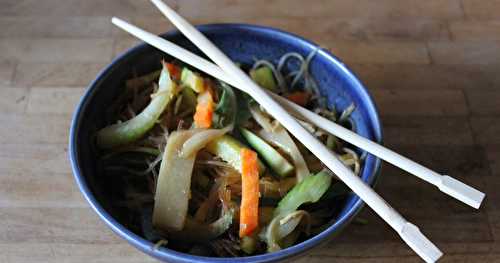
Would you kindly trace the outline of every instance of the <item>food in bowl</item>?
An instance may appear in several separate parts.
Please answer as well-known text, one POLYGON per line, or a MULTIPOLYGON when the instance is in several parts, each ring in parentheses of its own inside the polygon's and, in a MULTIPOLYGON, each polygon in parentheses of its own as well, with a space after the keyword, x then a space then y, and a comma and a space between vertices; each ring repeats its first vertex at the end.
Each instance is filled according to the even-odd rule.
MULTIPOLYGON (((213 79, 176 61, 161 62, 161 70, 127 80, 119 96, 110 107, 106 115, 108 125, 97 131, 95 140, 99 155, 99 168, 101 175, 120 182, 122 189, 114 189, 111 205, 126 211, 132 230, 158 245, 196 255, 225 257, 253 255, 276 251, 296 244, 322 231, 332 224, 340 202, 349 192, 343 183, 336 180, 326 167, 249 96, 222 82, 213 79)), ((250 76, 261 86, 340 124, 355 129, 349 115, 357 108, 352 104, 340 112, 333 108, 329 108, 320 93, 315 80, 309 73, 309 64, 315 52, 305 58, 297 53, 287 53, 276 64, 260 59, 247 69, 250 76), (294 64, 297 70, 290 70, 289 64, 294 64)), ((339 156, 343 163, 359 175, 364 157, 345 143, 305 121, 301 121, 302 125, 339 156)))

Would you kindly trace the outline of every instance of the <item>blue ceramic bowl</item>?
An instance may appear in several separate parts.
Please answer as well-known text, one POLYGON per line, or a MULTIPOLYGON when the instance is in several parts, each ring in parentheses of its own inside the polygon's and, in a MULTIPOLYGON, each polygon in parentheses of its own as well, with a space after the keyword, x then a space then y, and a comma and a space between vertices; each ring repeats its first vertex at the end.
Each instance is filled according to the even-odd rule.
MULTIPOLYGON (((71 164, 77 184, 88 202, 105 223, 116 233, 134 246, 147 254, 164 261, 176 262, 275 262, 296 257, 325 242, 340 232, 362 208, 363 202, 354 194, 350 195, 340 209, 334 224, 321 233, 303 242, 289 248, 273 253, 248 257, 228 258, 200 257, 164 248, 153 250, 153 244, 121 224, 110 207, 107 194, 111 191, 99 183, 95 156, 93 152, 93 133, 104 124, 103 116, 106 109, 121 91, 125 80, 131 76, 133 69, 138 74, 150 72, 160 67, 159 60, 168 56, 152 47, 145 44, 141 44, 127 51, 118 57, 99 74, 89 87, 75 111, 71 127, 69 142, 71 164)), ((305 56, 317 48, 317 45, 295 35, 271 28, 239 24, 214 24, 197 27, 234 61, 250 65, 256 57, 275 61, 287 52, 297 52, 305 56)), ((317 81, 322 92, 330 105, 335 105, 336 109, 344 110, 352 101, 357 106, 352 116, 356 128, 356 132, 374 141, 381 142, 381 128, 376 108, 369 94, 354 74, 337 58, 325 50, 320 50, 315 56, 311 63, 310 71, 317 81)), ((362 180, 373 185, 380 169, 380 160, 371 155, 367 155, 361 174, 362 180)), ((176 43, 196 53, 201 54, 193 45, 177 31, 162 35, 167 39, 176 43)))

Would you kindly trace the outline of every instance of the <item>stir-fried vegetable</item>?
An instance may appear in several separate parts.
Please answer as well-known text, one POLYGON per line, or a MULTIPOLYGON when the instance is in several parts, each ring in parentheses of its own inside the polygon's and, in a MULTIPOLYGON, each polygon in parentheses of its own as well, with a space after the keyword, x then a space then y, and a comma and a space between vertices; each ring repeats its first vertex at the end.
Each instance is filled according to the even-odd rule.
POLYGON ((317 174, 306 178, 293 187, 287 194, 279 203, 277 207, 274 211, 274 216, 284 215, 294 211, 303 204, 310 202, 317 202, 330 186, 332 178, 327 172, 323 171, 317 174))
POLYGON ((285 176, 291 173, 295 168, 277 151, 268 144, 263 140, 253 133, 247 129, 241 127, 241 133, 249 143, 264 159, 271 168, 274 171, 281 176, 285 176))
POLYGON ((191 155, 186 158, 180 156, 181 150, 184 142, 190 138, 196 131, 191 130, 187 131, 178 131, 171 134, 168 139, 160 169, 156 190, 153 214, 153 226, 164 231, 181 231, 184 227, 188 209, 188 203, 190 194, 191 176, 195 160, 195 156, 191 155))
POLYGON ((272 91, 276 91, 277 89, 277 85, 274 79, 272 70, 268 67, 264 66, 250 71, 251 78, 260 86, 272 91))
MULTIPOLYGON (((266 229, 264 238, 267 244, 268 248, 268 252, 272 252, 277 251, 288 245, 281 244, 282 240, 294 232, 299 224, 304 218, 310 222, 310 215, 306 211, 300 210, 291 212, 285 215, 281 215, 274 217, 274 218, 266 229)), ((292 236, 292 239, 296 239, 298 236, 292 236)))
MULTIPOLYGON (((245 146, 235 138, 228 135, 224 135, 212 141, 207 145, 206 150, 219 157, 230 164, 235 169, 241 172, 242 162, 240 154, 241 151, 245 146)), ((259 169, 260 173, 264 172, 265 167, 259 159, 259 169)))
POLYGON ((179 81, 181 76, 181 71, 180 67, 172 63, 165 63, 165 65, 169 72, 172 79, 179 81))
POLYGON ((191 109, 195 109, 197 102, 197 98, 195 93, 192 89, 185 87, 184 87, 181 92, 181 93, 183 97, 183 101, 182 101, 186 106, 186 107, 191 109))
POLYGON ((272 177, 263 177, 265 178, 261 178, 260 183, 261 187, 260 188, 262 197, 276 198, 280 199, 281 198, 296 184, 296 178, 290 177, 277 180, 272 179, 272 177))
POLYGON ((292 138, 290 137, 288 133, 281 125, 277 124, 273 126, 270 121, 268 117, 260 110, 256 107, 252 107, 250 111, 255 120, 259 123, 263 129, 259 131, 260 137, 271 144, 278 147, 284 151, 289 154, 293 161, 295 169, 297 179, 299 182, 311 174, 307 166, 303 157, 292 138))
POLYGON ((203 92, 205 89, 204 80, 199 74, 195 73, 187 68, 182 69, 181 77, 181 81, 182 83, 196 92, 199 93, 203 92))
POLYGON ((259 169, 257 155, 255 152, 243 147, 240 153, 241 158, 242 184, 242 195, 240 210, 240 227, 239 236, 241 237, 250 235, 258 226, 259 186, 259 169))
POLYGON ((238 110, 237 100, 236 96, 232 88, 228 85, 222 82, 221 81, 220 85, 222 89, 222 93, 219 102, 215 108, 215 112, 217 117, 217 121, 214 125, 217 127, 229 126, 231 131, 236 123, 237 112, 238 110))
MULTIPOLYGON (((110 205, 120 223, 156 244, 155 249, 164 246, 187 253, 206 256, 244 256, 276 251, 290 246, 327 228, 340 209, 344 199, 350 191, 342 182, 331 183, 333 177, 318 158, 312 156, 300 142, 293 139, 287 131, 254 100, 249 95, 174 62, 164 63, 161 70, 127 80, 123 91, 106 112, 107 126, 96 133, 98 164, 97 171, 104 174, 97 179, 112 197, 110 205)), ((276 65, 266 60, 257 60, 248 72, 258 84, 291 100, 333 121, 339 120, 342 125, 355 129, 352 114, 357 114, 353 104, 338 113, 334 107, 327 108, 317 86, 308 69, 314 53, 305 58, 297 53, 290 53, 283 56, 276 65)), ((300 124, 338 155, 344 164, 357 174, 361 172, 364 158, 347 144, 310 123, 300 120, 300 124)))
POLYGON ((97 145, 101 148, 110 148, 130 143, 143 137, 153 126, 163 112, 166 106, 177 92, 176 85, 170 78, 168 71, 164 66, 160 76, 158 91, 150 103, 140 114, 125 122, 111 125, 100 130, 97 134, 97 145))
MULTIPOLYGON (((265 232, 265 240, 268 246, 268 251, 271 252, 280 250, 284 244, 280 244, 281 240, 285 238, 293 232, 304 217, 310 222, 310 215, 306 212, 301 210, 297 211, 295 210, 303 204, 313 202, 317 202, 329 188, 331 183, 331 176, 326 172, 323 171, 315 175, 308 177, 298 184, 279 202, 277 207, 273 212, 274 217, 265 232)), ((297 238, 296 236, 290 236, 287 243, 297 238)))
POLYGON ((245 252, 247 254, 252 254, 255 252, 257 240, 255 237, 247 236, 245 236, 241 238, 240 243, 241 250, 245 252))
POLYGON ((295 167, 296 177, 299 182, 309 176, 310 174, 308 167, 301 153, 297 147, 295 143, 286 130, 282 127, 278 125, 274 132, 268 132, 264 130, 260 130, 259 134, 263 139, 272 144, 278 147, 287 153, 292 159, 295 167))
POLYGON ((195 126, 199 128, 210 128, 212 124, 212 120, 214 111, 214 103, 213 98, 211 92, 207 89, 198 95, 196 110, 194 117, 195 126))
POLYGON ((302 106, 306 106, 309 103, 311 95, 309 92, 303 91, 296 91, 286 95, 285 97, 289 100, 297 104, 302 106))
POLYGON ((221 217, 212 223, 207 224, 198 222, 190 218, 187 218, 184 228, 178 232, 169 232, 172 239, 187 241, 195 243, 201 243, 209 241, 214 239, 218 237, 222 234, 229 229, 233 221, 234 212, 231 208, 223 211, 223 213, 221 217))
POLYGON ((193 136, 184 143, 181 152, 180 157, 185 158, 191 156, 196 153, 203 148, 209 143, 214 140, 222 136, 230 130, 230 127, 227 127, 223 129, 210 129, 201 131, 193 136))

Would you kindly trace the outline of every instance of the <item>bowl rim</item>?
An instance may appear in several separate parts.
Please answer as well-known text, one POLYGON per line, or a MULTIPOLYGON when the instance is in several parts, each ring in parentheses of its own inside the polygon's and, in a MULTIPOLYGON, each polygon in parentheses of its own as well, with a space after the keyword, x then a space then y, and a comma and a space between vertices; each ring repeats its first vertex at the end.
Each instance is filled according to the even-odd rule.
MULTIPOLYGON (((94 196, 81 172, 77 142, 77 136, 83 116, 83 111, 96 91, 96 86, 107 73, 112 70, 114 66, 129 55, 146 47, 148 43, 141 43, 123 52, 112 60, 105 68, 100 71, 96 77, 89 85, 79 102, 73 114, 70 128, 68 152, 73 174, 78 187, 86 200, 98 215, 115 233, 140 250, 149 255, 161 260, 170 260, 176 262, 246 262, 273 262, 298 256, 317 246, 342 229, 363 209, 364 203, 357 195, 353 195, 354 201, 352 207, 324 231, 296 245, 276 252, 257 255, 233 258, 224 258, 197 256, 162 247, 156 250, 152 248, 154 244, 129 230, 116 220, 102 207, 94 196)), ((301 42, 301 44, 313 49, 319 48, 318 53, 322 53, 324 58, 338 67, 357 87, 357 91, 368 107, 367 114, 372 123, 375 138, 378 143, 382 143, 382 129, 377 107, 372 96, 353 71, 331 52, 322 48, 318 45, 298 35, 272 27, 241 23, 215 23, 195 26, 201 31, 228 29, 245 30, 267 34, 279 34, 280 38, 301 42)), ((374 171, 367 183, 373 187, 380 175, 381 160, 375 157, 374 171)), ((173 36, 180 33, 177 29, 160 35, 164 37, 173 36)))

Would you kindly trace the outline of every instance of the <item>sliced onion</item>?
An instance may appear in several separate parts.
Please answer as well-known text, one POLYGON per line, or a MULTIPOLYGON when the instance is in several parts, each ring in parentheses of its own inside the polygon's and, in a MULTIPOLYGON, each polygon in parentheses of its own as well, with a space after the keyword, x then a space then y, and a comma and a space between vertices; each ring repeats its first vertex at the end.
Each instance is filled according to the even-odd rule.
POLYGON ((295 143, 286 130, 277 122, 274 123, 277 124, 273 126, 270 120, 261 110, 256 107, 251 107, 250 110, 254 119, 256 120, 263 129, 259 133, 260 137, 265 140, 269 143, 276 146, 280 148, 284 151, 289 154, 293 161, 295 168, 297 181, 299 182, 305 178, 305 177, 310 176, 310 172, 304 159, 302 155, 297 147, 295 143))
POLYGON ((303 219, 305 219, 307 224, 307 228, 306 232, 309 232, 310 222, 311 222, 309 213, 303 210, 299 210, 290 213, 284 216, 280 215, 275 217, 271 222, 267 228, 265 234, 265 240, 267 244, 268 248, 268 252, 272 252, 276 251, 281 250, 280 241, 294 231, 303 219))
POLYGON ((259 134, 261 138, 274 145, 280 148, 284 151, 288 153, 292 159, 295 167, 297 181, 299 182, 303 180, 305 177, 310 176, 310 172, 306 163, 302 155, 297 147, 295 143, 288 133, 284 128, 281 127, 273 132, 268 132, 264 130, 260 130, 259 134))
POLYGON ((249 109, 252 116, 255 120, 264 130, 268 132, 272 132, 273 131, 273 127, 270 120, 258 107, 259 106, 250 106, 249 109))
POLYGON ((230 131, 231 127, 229 126, 222 129, 213 129, 201 130, 195 134, 184 143, 180 154, 181 158, 186 158, 197 152, 206 146, 208 143, 230 131))

